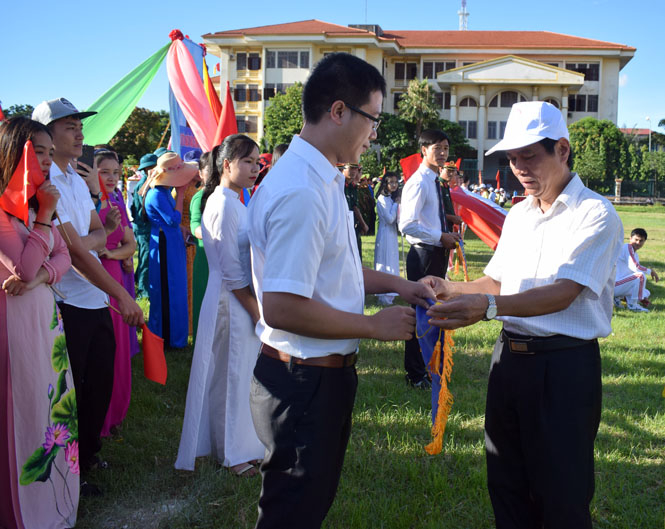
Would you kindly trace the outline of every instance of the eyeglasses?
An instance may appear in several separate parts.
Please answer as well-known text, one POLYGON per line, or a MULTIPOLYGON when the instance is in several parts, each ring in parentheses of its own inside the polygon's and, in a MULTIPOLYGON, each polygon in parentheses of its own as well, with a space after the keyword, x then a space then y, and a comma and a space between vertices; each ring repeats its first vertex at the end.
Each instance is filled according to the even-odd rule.
POLYGON ((374 116, 358 108, 348 104, 348 103, 344 102, 345 105, 351 110, 373 121, 374 123, 372 128, 375 133, 379 127, 381 123, 381 119, 374 116))

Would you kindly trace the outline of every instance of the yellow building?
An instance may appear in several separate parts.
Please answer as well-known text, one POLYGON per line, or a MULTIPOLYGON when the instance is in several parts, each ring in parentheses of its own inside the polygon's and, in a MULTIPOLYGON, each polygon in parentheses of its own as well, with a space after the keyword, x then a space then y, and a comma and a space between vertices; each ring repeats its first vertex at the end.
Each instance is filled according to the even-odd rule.
POLYGON ((546 100, 560 108, 570 123, 587 116, 617 122, 619 73, 635 54, 635 48, 625 45, 542 31, 415 31, 383 30, 377 25, 357 25, 343 26, 315 20, 297 22, 203 34, 208 52, 220 58, 221 75, 215 81, 225 87, 228 80, 233 90, 239 129, 259 140, 263 129, 263 113, 271 97, 296 82, 305 82, 314 64, 328 53, 340 51, 351 53, 374 65, 385 77, 389 93, 384 102, 384 112, 394 112, 400 97, 411 79, 428 79, 435 91, 441 117, 459 123, 477 154, 476 159, 464 162, 467 170, 482 170, 487 174, 506 167, 508 163, 500 152, 485 159, 484 153, 500 139, 512 104, 519 101, 546 100))

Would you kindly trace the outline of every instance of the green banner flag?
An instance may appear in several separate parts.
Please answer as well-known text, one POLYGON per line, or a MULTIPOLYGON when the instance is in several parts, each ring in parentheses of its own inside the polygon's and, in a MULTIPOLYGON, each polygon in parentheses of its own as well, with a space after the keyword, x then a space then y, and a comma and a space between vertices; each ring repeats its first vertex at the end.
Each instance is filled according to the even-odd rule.
POLYGON ((163 61, 171 44, 169 42, 118 82, 105 93, 86 110, 99 112, 83 121, 83 131, 86 143, 91 145, 108 143, 128 118, 143 94, 152 81, 163 61))

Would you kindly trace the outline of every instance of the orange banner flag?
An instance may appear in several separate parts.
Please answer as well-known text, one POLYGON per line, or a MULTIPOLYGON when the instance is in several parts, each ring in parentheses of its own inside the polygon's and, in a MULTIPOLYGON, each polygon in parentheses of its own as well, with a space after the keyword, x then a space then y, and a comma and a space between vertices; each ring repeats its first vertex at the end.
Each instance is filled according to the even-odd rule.
POLYGON ((221 115, 216 132, 214 143, 215 146, 220 145, 227 136, 234 134, 238 132, 236 119, 233 102, 231 95, 229 82, 227 80, 225 99, 222 109, 221 115))
POLYGON ((221 102, 208 73, 207 65, 204 57, 203 72, 203 82, 207 98, 212 111, 218 124, 221 117, 223 108, 221 102))
POLYGON ((165 385, 167 378, 167 366, 164 351, 164 340, 150 331, 147 325, 143 323, 142 328, 142 344, 144 359, 144 373, 145 377, 160 384, 165 385))
POLYGON ((24 145, 23 154, 16 169, 13 174, 5 190, 0 197, 0 206, 6 212, 23 221, 26 226, 28 225, 28 202, 31 197, 35 195, 37 189, 41 186, 45 179, 32 143, 29 139, 24 145))

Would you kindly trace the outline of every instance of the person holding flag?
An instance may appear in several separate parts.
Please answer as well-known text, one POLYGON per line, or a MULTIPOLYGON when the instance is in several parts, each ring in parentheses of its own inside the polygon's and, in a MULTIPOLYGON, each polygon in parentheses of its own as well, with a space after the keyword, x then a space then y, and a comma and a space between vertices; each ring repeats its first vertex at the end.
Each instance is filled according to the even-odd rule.
MULTIPOLYGON (((132 326, 144 323, 143 312, 126 290, 103 267, 97 254, 106 245, 106 232, 93 203, 86 183, 70 165, 71 159, 82 156, 83 135, 81 121, 95 112, 80 112, 68 99, 60 98, 40 103, 33 111, 32 118, 47 126, 53 138, 54 154, 50 172, 50 179, 61 195, 57 210, 58 220, 54 221, 67 243, 73 266, 58 282, 56 296, 62 315, 76 394, 76 401, 79 419, 79 463, 83 474, 95 467, 105 468, 107 464, 95 455, 101 450, 100 435, 111 397, 113 382, 115 347, 114 329, 109 311, 109 294, 116 300, 124 321, 132 326)), ((101 495, 99 488, 86 482, 82 486, 82 494, 101 495)))
POLYGON ((53 218, 60 196, 56 186, 47 180, 53 151, 52 139, 46 126, 24 117, 13 117, 0 125, 0 403, 0 527, 33 529, 74 527, 76 520, 79 492, 77 420, 75 409, 75 398, 69 366, 60 318, 49 286, 59 281, 72 265, 69 252, 58 231, 53 229, 53 218), (49 462, 40 475, 30 471, 40 459, 49 462), (52 410, 59 410, 57 422, 52 420, 52 410))

